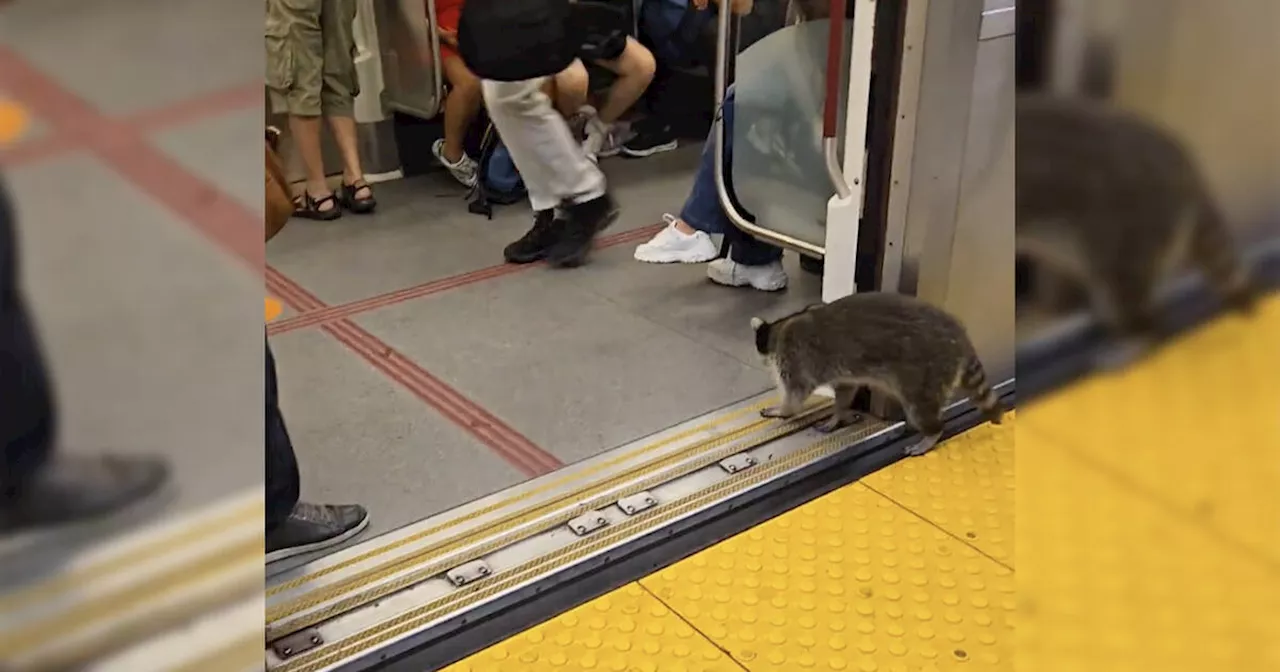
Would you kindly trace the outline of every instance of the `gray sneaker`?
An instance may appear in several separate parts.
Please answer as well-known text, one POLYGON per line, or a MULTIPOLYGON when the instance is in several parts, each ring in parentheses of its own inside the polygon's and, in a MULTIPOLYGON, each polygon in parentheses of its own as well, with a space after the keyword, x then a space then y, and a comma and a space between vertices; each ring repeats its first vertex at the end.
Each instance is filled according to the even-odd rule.
POLYGON ((88 521, 114 515, 156 495, 169 480, 169 468, 165 461, 157 457, 105 455, 75 455, 59 454, 30 479, 0 494, 0 535, 88 521))
POLYGON ((266 533, 266 562, 269 563, 300 555, 319 551, 334 547, 358 535, 368 525, 368 512, 360 505, 321 505, 299 502, 287 519, 274 529, 266 533))

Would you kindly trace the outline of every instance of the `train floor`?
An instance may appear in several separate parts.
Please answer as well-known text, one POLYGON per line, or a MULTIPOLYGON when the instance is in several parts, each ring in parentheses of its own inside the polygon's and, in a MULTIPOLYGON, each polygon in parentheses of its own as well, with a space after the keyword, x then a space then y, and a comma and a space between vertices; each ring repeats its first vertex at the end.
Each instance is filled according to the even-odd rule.
POLYGON ((378 184, 379 210, 370 217, 348 215, 334 222, 293 221, 268 247, 268 331, 278 364, 283 409, 301 462, 304 498, 317 501, 360 502, 371 510, 369 536, 404 525, 763 392, 772 384, 750 342, 749 318, 788 312, 820 297, 820 278, 801 271, 796 257, 788 255, 789 289, 775 294, 721 287, 707 280, 704 265, 647 265, 632 259, 633 249, 657 231, 663 212, 678 212, 688 192, 700 148, 692 143, 675 151, 642 159, 611 158, 601 161, 622 211, 619 221, 603 235, 589 265, 569 270, 502 264, 502 247, 524 233, 531 221, 528 205, 499 206, 492 221, 468 212, 464 189, 439 173, 378 184))
POLYGON ((926 456, 897 463, 518 634, 447 668, 447 672, 570 670, 725 672, 1012 670, 1015 646, 1021 669, 1052 670, 1105 669, 1273 669, 1280 660, 1280 624, 1273 616, 1280 599, 1280 559, 1274 503, 1280 476, 1273 468, 1280 430, 1275 404, 1280 398, 1280 296, 1273 296, 1252 319, 1221 317, 1124 374, 1086 379, 1022 409, 1000 426, 982 425, 945 442, 926 456), (1224 393, 1194 394, 1204 384, 1224 393))

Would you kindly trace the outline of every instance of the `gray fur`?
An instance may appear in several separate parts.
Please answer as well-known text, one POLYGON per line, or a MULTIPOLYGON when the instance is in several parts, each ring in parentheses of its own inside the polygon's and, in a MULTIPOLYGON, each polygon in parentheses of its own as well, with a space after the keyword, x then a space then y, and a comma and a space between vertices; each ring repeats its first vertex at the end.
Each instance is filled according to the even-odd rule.
POLYGON ((771 367, 783 401, 762 413, 767 417, 793 417, 818 386, 831 385, 837 395, 833 417, 819 428, 829 432, 858 420, 851 407, 857 389, 866 386, 895 398, 902 406, 909 424, 925 438, 907 453, 920 455, 934 445, 943 431, 943 410, 958 388, 970 396, 992 422, 999 424, 1003 410, 986 380, 982 366, 962 324, 947 313, 913 297, 889 293, 862 293, 845 297, 829 304, 811 307, 772 323, 753 319, 757 349, 771 367))
MULTIPOLYGON (((1028 94, 1018 97, 1016 117, 1016 237, 1018 253, 1030 262, 1041 290, 1065 281, 1084 290, 1083 297, 1115 335, 1129 342, 1150 342, 1154 326, 1153 311, 1156 288, 1171 274, 1190 266, 1200 269, 1230 304, 1247 309, 1255 292, 1230 233, 1200 173, 1183 146, 1163 130, 1140 118, 1095 101, 1028 94)), ((1059 291, 1031 296, 1034 303, 1048 303, 1059 291)))

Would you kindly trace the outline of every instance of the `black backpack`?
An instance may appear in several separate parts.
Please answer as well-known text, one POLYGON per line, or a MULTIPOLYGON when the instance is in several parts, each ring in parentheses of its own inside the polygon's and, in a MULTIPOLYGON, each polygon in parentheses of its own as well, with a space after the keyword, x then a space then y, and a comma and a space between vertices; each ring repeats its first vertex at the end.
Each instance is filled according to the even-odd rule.
POLYGON ((570 0, 466 0, 459 21, 457 40, 459 54, 469 69, 479 78, 497 81, 520 81, 555 75, 569 66, 577 55, 578 45, 570 35, 570 0))

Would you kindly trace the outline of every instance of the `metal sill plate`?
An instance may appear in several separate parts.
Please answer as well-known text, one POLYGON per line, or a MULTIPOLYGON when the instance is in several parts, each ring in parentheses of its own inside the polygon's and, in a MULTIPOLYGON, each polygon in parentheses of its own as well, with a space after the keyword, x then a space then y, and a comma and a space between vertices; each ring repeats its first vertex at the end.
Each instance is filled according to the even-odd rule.
POLYGON ((773 398, 769 392, 593 458, 393 532, 309 564, 269 577, 267 593, 267 642, 310 628, 320 632, 325 645, 285 658, 266 647, 269 670, 361 669, 375 662, 366 655, 386 642, 459 616, 476 605, 662 525, 672 515, 729 483, 744 487, 820 441, 843 447, 888 425, 869 421, 828 437, 808 428, 823 416, 830 400, 815 397, 802 415, 790 421, 765 420, 758 414, 773 398), (481 560, 492 572, 486 577, 458 586, 448 578, 449 571, 481 560), (733 475, 720 466, 720 461, 746 452, 758 465, 733 475), (606 521, 585 534, 569 527, 569 522, 590 512, 606 521), (657 503, 629 515, 617 503, 645 493, 657 503))

